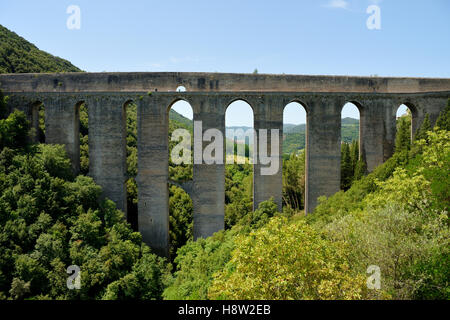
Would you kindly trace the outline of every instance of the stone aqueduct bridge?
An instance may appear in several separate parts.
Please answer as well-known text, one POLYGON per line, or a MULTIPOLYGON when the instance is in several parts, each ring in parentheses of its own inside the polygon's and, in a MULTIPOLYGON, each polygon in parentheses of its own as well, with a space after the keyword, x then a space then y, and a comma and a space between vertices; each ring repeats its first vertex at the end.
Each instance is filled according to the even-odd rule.
MULTIPOLYGON (((172 103, 184 99, 192 105, 195 121, 202 121, 203 131, 213 127, 225 131, 225 112, 228 105, 236 100, 245 100, 254 110, 254 129, 283 129, 283 109, 289 103, 295 101, 301 103, 307 112, 306 183, 306 212, 312 212, 320 195, 331 195, 340 189, 341 110, 346 102, 353 102, 360 110, 360 151, 370 171, 393 154, 396 127, 396 110, 402 104, 408 105, 413 114, 413 133, 428 113, 433 124, 450 96, 450 79, 355 77, 201 73, 64 73, 60 74, 24 74, 0 75, 0 88, 10 97, 9 104, 11 109, 16 108, 26 111, 34 126, 38 126, 38 104, 45 103, 46 143, 65 144, 75 170, 79 170, 79 120, 78 107, 83 103, 87 104, 89 112, 89 141, 90 175, 103 187, 104 195, 115 201, 120 209, 126 212, 126 154, 125 107, 132 100, 138 105, 138 224, 144 240, 159 253, 166 254, 169 246, 168 139, 168 112, 172 103), (177 86, 184 86, 187 92, 176 92, 177 86)), ((194 237, 208 236, 224 227, 225 167, 221 164, 196 164, 194 168, 193 180, 183 185, 194 201, 194 237)), ((282 170, 272 176, 261 176, 258 163, 254 171, 254 206, 271 197, 281 206, 282 198, 282 170)))

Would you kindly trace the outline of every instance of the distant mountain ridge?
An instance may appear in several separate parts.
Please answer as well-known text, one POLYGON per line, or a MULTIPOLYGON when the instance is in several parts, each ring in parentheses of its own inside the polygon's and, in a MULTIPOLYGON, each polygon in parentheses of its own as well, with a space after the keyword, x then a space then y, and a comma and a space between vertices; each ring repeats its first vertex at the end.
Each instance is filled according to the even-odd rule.
MULTIPOLYGON (((283 151, 284 154, 289 154, 294 152, 305 148, 305 138, 306 124, 301 124, 297 125, 291 124, 284 124, 283 151)), ((359 120, 357 119, 346 117, 341 120, 341 141, 349 143, 358 139, 359 135, 359 120)))
MULTIPOLYGON (((283 125, 283 153, 288 154, 305 148, 305 138, 306 124, 290 124, 288 123, 283 125)), ((357 119, 347 117, 341 120, 342 135, 341 140, 348 143, 354 140, 357 140, 359 135, 359 120, 357 119)), ((242 130, 241 134, 236 135, 237 143, 244 143, 244 133, 252 127, 244 126, 232 126, 230 127, 226 127, 226 135, 228 139, 232 138, 233 131, 242 130)), ((250 134, 250 144, 253 144, 253 136, 250 134)))

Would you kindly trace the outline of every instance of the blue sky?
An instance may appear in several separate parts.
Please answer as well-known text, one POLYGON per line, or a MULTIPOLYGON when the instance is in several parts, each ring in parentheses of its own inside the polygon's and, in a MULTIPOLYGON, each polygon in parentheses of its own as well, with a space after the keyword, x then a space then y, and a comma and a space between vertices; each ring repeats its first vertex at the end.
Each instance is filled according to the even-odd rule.
MULTIPOLYGON (((202 0, 180 1, 163 1, 45 0, 35 1, 15 0, 0 2, 0 23, 35 44, 41 49, 68 60, 85 71, 194 71, 217 72, 252 72, 256 67, 260 73, 312 74, 332 75, 450 77, 450 1, 446 0, 362 0, 258 1, 248 0, 206 1, 202 0), (81 30, 69 30, 65 25, 69 16, 66 12, 68 5, 78 5, 81 10, 81 30), (367 6, 377 4, 381 11, 381 30, 370 30, 365 26, 370 14, 366 13, 367 6)), ((245 112, 237 112, 231 121, 233 125, 251 124, 245 112)), ((354 111, 347 115, 358 117, 354 111)), ((288 119, 299 118, 292 115, 288 119)))

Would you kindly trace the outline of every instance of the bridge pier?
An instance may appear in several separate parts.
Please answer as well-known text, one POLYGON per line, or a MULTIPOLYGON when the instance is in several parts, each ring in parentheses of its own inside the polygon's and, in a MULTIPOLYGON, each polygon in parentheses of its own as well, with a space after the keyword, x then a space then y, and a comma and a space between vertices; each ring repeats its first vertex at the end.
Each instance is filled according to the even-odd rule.
POLYGON ((168 171, 168 109, 170 101, 166 97, 156 96, 144 97, 138 103, 138 114, 137 118, 138 124, 138 172, 136 180, 138 188, 138 227, 145 243, 152 247, 158 254, 165 256, 169 256, 169 210, 168 171))
MULTIPOLYGON (((74 173, 77 174, 80 169, 80 155, 79 132, 79 114, 77 105, 77 101, 69 98, 56 96, 50 99, 43 101, 45 109, 45 143, 52 144, 62 144, 64 145, 69 158, 71 161, 74 173)), ((33 127, 37 129, 39 126, 39 105, 32 105, 32 115, 33 127)))
POLYGON ((396 124, 395 117, 396 108, 395 103, 392 99, 380 98, 375 98, 362 101, 362 108, 360 116, 360 156, 364 158, 367 166, 367 171, 370 172, 389 158, 394 153, 396 124))
POLYGON ((116 203, 118 208, 127 214, 126 180, 126 141, 125 112, 122 100, 112 97, 94 97, 87 100, 89 121, 89 175, 102 187, 104 196, 112 200, 116 203))
POLYGON ((271 97, 262 97, 255 102, 254 111, 254 127, 258 142, 257 153, 254 158, 258 160, 254 165, 253 180, 253 210, 257 209, 260 203, 272 198, 277 205, 278 210, 282 211, 282 155, 283 133, 283 107, 281 98, 271 97), (260 129, 267 129, 267 155, 270 155, 271 149, 271 129, 279 129, 278 167, 275 175, 261 175, 261 169, 270 166, 261 164, 259 155, 260 153, 260 129))
POLYGON ((305 101, 308 107, 308 118, 306 148, 306 164, 305 199, 305 213, 307 214, 312 212, 318 204, 318 197, 323 196, 330 196, 339 191, 340 187, 341 172, 340 168, 341 150, 341 109, 344 103, 342 99, 330 97, 319 97, 305 101))
POLYGON ((8 114, 16 110, 23 112, 30 123, 30 128, 35 130, 34 136, 30 137, 30 141, 33 143, 39 142, 39 110, 40 102, 31 100, 24 97, 21 98, 12 96, 8 102, 8 114))
MULTIPOLYGON (((216 232, 224 229, 225 201, 225 141, 223 141, 223 156, 220 163, 208 164, 204 163, 204 158, 202 164, 196 164, 194 158, 193 175, 193 189, 194 223, 194 239, 209 237, 216 232)), ((192 106, 194 113, 194 121, 201 121, 202 125, 201 136, 209 129, 217 129, 225 135, 225 101, 215 96, 204 95, 206 96, 194 97, 192 106)), ((212 142, 205 141, 201 138, 196 136, 197 132, 194 132, 194 138, 202 140, 202 150, 196 150, 194 145, 194 157, 212 142)))

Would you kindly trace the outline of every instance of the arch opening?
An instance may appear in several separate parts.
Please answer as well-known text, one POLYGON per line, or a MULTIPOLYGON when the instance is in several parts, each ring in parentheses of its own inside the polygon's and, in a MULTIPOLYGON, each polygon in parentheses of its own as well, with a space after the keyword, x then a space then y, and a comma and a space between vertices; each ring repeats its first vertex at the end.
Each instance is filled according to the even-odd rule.
POLYGON ((88 107, 86 103, 79 103, 77 110, 78 114, 79 130, 79 137, 80 159, 80 173, 84 175, 89 175, 89 120, 88 107))
POLYGON ((31 127, 33 131, 33 141, 36 142, 41 143, 45 143, 45 106, 41 101, 37 101, 33 103, 32 102, 31 113, 32 113, 31 118, 32 124, 31 122, 31 127))
POLYGON ((415 107, 410 103, 403 103, 397 108, 396 115, 396 123, 395 146, 395 151, 397 152, 403 150, 410 150, 413 139, 415 127, 417 120, 417 112, 415 107))
POLYGON ((227 107, 225 114, 226 163, 225 168, 225 228, 228 229, 234 225, 244 216, 253 210, 253 176, 254 166, 253 166, 255 155, 253 154, 255 139, 253 109, 249 103, 241 99, 238 99, 231 102, 227 107))
POLYGON ((340 188, 343 190, 348 190, 353 182, 354 181, 359 179, 365 174, 364 161, 361 157, 361 124, 361 105, 356 102, 347 102, 343 107, 341 111, 341 179, 340 188))
POLYGON ((186 92, 187 91, 185 87, 183 86, 178 86, 176 90, 176 92, 186 92))
POLYGON ((193 127, 193 110, 189 102, 182 100, 178 100, 169 106, 168 111, 168 171, 169 181, 175 183, 168 183, 169 197, 169 219, 170 256, 174 257, 178 249, 189 241, 193 239, 193 200, 187 192, 180 186, 193 180, 193 140, 194 136, 193 127))
POLYGON ((126 141, 125 145, 126 151, 125 150, 126 158, 126 175, 127 213, 127 219, 134 231, 138 231, 138 189, 136 181, 137 173, 137 129, 137 104, 132 100, 128 100, 123 104, 124 129, 124 136, 126 141))
POLYGON ((301 102, 293 101, 285 106, 283 112, 283 144, 282 148, 283 152, 282 180, 283 188, 282 194, 283 208, 289 210, 296 212, 304 212, 305 204, 306 166, 307 127, 307 109, 301 102))

